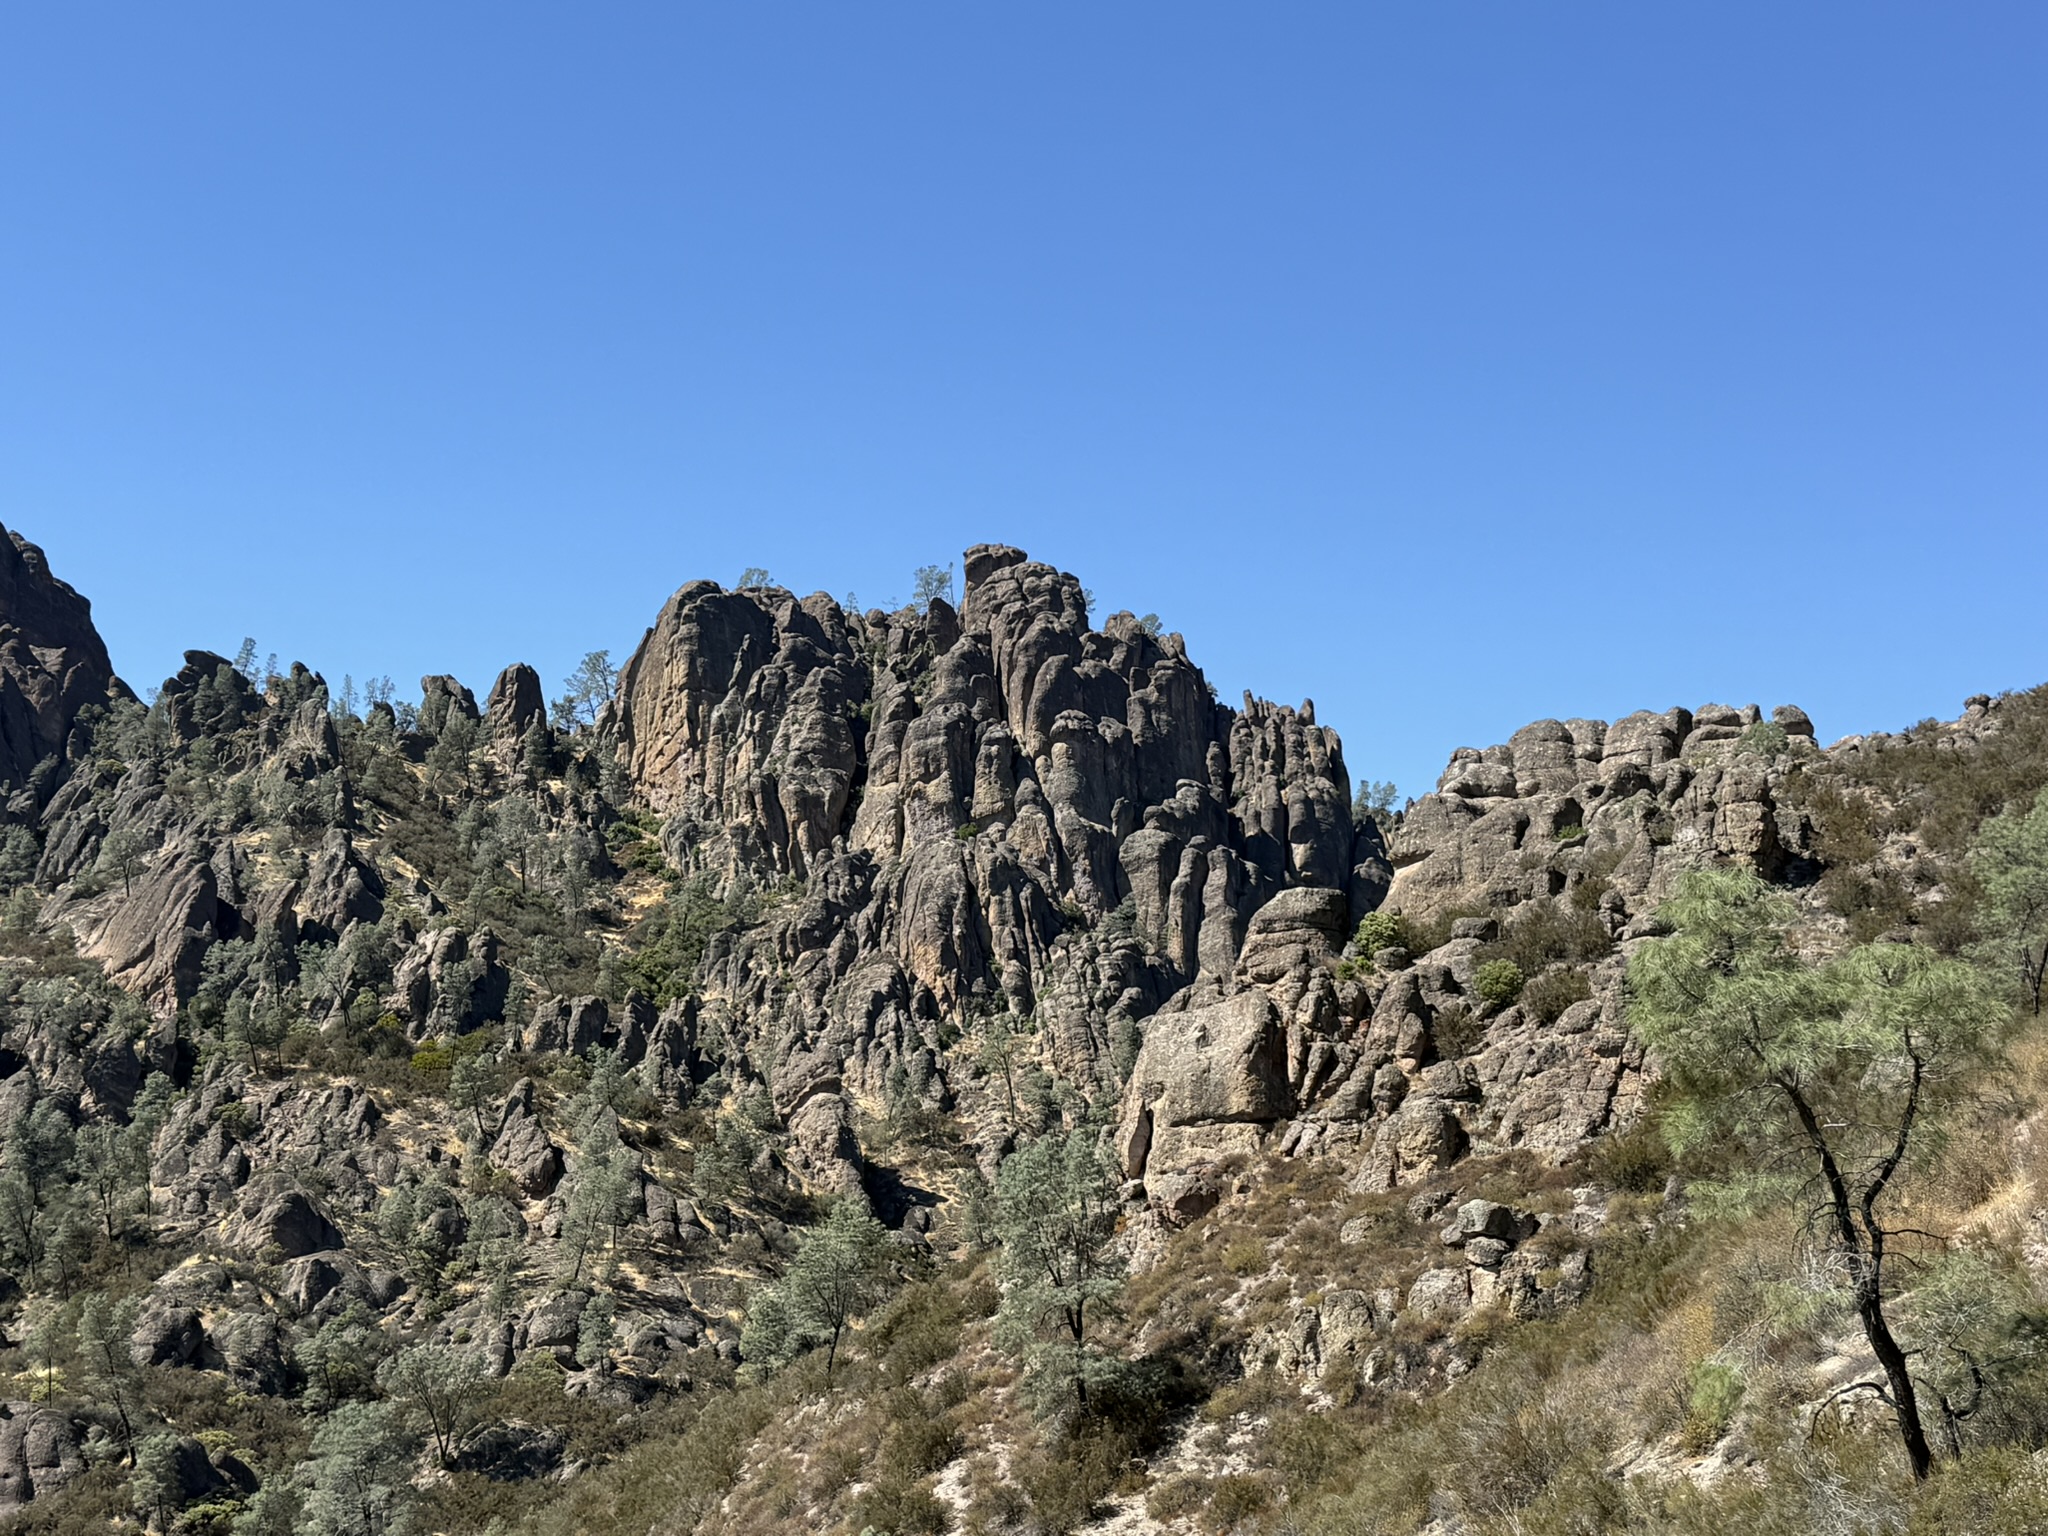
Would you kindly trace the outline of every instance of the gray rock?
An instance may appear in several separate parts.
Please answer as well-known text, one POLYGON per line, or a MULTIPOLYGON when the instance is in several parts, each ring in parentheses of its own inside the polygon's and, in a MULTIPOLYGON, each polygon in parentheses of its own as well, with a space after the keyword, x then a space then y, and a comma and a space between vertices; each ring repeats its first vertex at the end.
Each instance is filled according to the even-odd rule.
POLYGON ((0 1403, 0 1514, 17 1512, 35 1499, 56 1493, 86 1471, 77 1427, 72 1421, 46 1407, 23 1402, 0 1403))
POLYGON ((302 1191, 288 1190, 263 1199, 230 1234, 232 1245, 250 1253, 266 1254, 274 1252, 287 1259, 343 1247, 343 1234, 302 1191))
POLYGON ((1469 1308, 1471 1301, 1471 1284, 1466 1267, 1426 1269, 1411 1285, 1406 1301, 1406 1310, 1414 1316, 1425 1318, 1442 1315, 1461 1315, 1469 1308))
POLYGON ((1536 1233, 1537 1223, 1534 1216, 1499 1203, 1481 1199, 1465 1201, 1458 1207, 1451 1222, 1441 1232, 1441 1241, 1448 1247, 1462 1246, 1477 1238, 1497 1239, 1512 1244, 1536 1233))
POLYGON ((174 1366, 193 1365, 207 1342, 200 1312, 196 1307, 176 1305, 152 1297, 140 1311, 131 1339, 131 1356, 136 1364, 146 1366, 174 1366))

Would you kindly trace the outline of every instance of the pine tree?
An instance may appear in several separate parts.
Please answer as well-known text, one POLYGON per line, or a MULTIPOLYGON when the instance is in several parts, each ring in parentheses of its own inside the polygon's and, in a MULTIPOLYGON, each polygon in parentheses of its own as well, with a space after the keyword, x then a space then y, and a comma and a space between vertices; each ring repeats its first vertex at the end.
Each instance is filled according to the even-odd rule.
POLYGON ((1680 1152, 1707 1145, 1744 1148, 1746 1173, 1726 1193, 1747 1204, 1815 1197, 1826 1240, 1846 1272, 1854 1306, 1885 1381, 1872 1389, 1891 1407, 1914 1477, 1926 1478, 1932 1462, 1911 1354, 1896 1336, 1888 1308, 1897 1287, 1888 1265, 1892 1240, 1913 1229, 1894 1226, 1895 1181, 1970 1071, 1992 1060, 2003 1014, 1968 967, 1911 945, 1883 943, 1861 946, 1825 967, 1804 964, 1787 936, 1797 913, 1790 900, 1744 870, 1692 871, 1658 912, 1673 934, 1637 950, 1629 964, 1630 1022, 1662 1061, 1670 1104, 1664 1119, 1667 1134, 1680 1152))
POLYGON ((797 1255, 780 1286, 794 1332, 827 1342, 826 1380, 830 1382, 837 1353, 847 1326, 872 1308, 886 1293, 889 1280, 887 1234, 861 1201, 846 1198, 833 1207, 824 1223, 806 1232, 797 1255))
POLYGON ((998 1224, 1004 1292, 998 1316, 998 1337, 1027 1361, 1042 1403, 1055 1403, 1071 1391, 1075 1408, 1084 1416, 1089 1412, 1088 1385, 1105 1379, 1116 1363, 1101 1352, 1092 1330, 1098 1316, 1113 1305, 1122 1288, 1125 1268, 1113 1245, 1117 1211, 1118 1179, 1092 1130, 1048 1134, 1009 1157, 998 1172, 998 1224))

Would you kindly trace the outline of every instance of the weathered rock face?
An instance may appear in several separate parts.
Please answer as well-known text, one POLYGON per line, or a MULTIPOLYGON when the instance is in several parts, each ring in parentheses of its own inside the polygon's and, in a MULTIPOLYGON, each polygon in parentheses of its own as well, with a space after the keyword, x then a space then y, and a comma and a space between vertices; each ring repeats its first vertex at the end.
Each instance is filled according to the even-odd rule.
POLYGON ((66 760, 72 726, 82 708, 131 696, 115 676, 105 646, 92 623, 88 601, 52 574, 41 550, 17 534, 0 527, 0 799, 6 799, 8 820, 32 819, 35 803, 56 787, 52 773, 39 782, 34 776, 47 759, 66 760), (17 806, 8 797, 30 787, 36 791, 30 802, 17 806))
POLYGON ((1091 629, 1079 581, 1004 545, 968 550, 961 608, 936 600, 923 612, 849 614, 829 597, 691 583, 673 597, 622 674, 614 723, 625 765, 643 795, 668 815, 667 850, 685 867, 731 878, 807 880, 805 895, 708 967, 710 1005, 755 1048, 813 1162, 840 1165, 845 1098, 876 1098, 897 1073, 939 1105, 951 1094, 939 1028, 996 1010, 1039 1019, 1051 1064, 1073 1081, 1107 1086, 1115 1041, 1197 975, 1228 976, 1255 914, 1292 887, 1326 891, 1336 938, 1383 890, 1377 831, 1356 835, 1340 743, 1312 714, 1246 698, 1242 713, 1220 706, 1177 635, 1156 636, 1125 613, 1091 629), (813 1095, 839 1103, 799 1115, 813 1095))
POLYGON ((498 744, 516 744, 538 720, 544 719, 546 706, 539 677, 532 667, 516 663, 502 672, 490 691, 484 715, 488 735, 498 744))
MULTIPOLYGON (((1349 953, 1345 909, 1315 907, 1317 881, 1285 892, 1256 911, 1234 968, 1207 973, 1152 1019, 1121 1109, 1119 1155, 1169 1220, 1198 1215, 1219 1158, 1265 1145, 1352 1159, 1357 1186, 1382 1189, 1429 1175, 1470 1154, 1521 1148, 1561 1157, 1635 1113, 1642 1085, 1642 1054, 1625 1027, 1622 987, 1627 949, 1651 931, 1650 913, 1685 869, 1733 859, 1780 878, 1810 857, 1811 829, 1780 793, 1796 763, 1817 756, 1806 715, 1786 706, 1766 726, 1761 710, 1709 706, 1615 721, 1537 721, 1500 746, 1455 754, 1435 793, 1409 807, 1390 843, 1393 874, 1386 902, 1418 931, 1450 935, 1426 955, 1349 953), (1502 1004, 1477 994, 1479 965, 1511 950, 1528 966, 1529 996, 1502 1004)), ((1319 868, 1312 794, 1310 811, 1285 816, 1296 869, 1319 868)), ((1372 865, 1359 838, 1351 889, 1357 893, 1372 865)), ((1457 1274, 1440 1282, 1468 1299, 1477 1283, 1457 1274)))
POLYGON ((79 1428, 67 1417, 44 1406, 21 1402, 0 1403, 0 1514, 12 1514, 38 1496, 51 1495, 85 1471, 85 1461, 80 1449, 79 1428))
MULTIPOLYGON (((1455 752, 1434 793, 1416 802, 1405 815, 1390 848, 1395 873, 1386 904, 1416 918, 1447 911, 1499 908, 1558 893, 1574 859, 1618 858, 1610 878, 1634 910, 1655 904, 1684 869, 1715 860, 1739 859, 1769 878, 1781 875, 1806 851, 1809 835, 1796 812, 1780 807, 1780 788, 1793 759, 1744 734, 1765 721, 1760 708, 1710 705, 1655 714, 1642 711, 1614 722, 1545 720, 1523 727, 1504 745, 1455 752)), ((1802 710, 1783 705, 1772 720, 1788 741, 1812 747, 1812 726, 1802 710)))

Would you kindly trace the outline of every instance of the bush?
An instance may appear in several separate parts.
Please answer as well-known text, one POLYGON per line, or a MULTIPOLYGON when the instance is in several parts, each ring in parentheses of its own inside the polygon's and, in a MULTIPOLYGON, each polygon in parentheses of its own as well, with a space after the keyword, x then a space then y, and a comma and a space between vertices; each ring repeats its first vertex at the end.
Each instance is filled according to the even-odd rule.
POLYGON ((1789 751, 1790 737, 1785 728, 1773 722, 1759 721, 1747 727, 1738 739, 1738 750, 1774 760, 1789 751))
POLYGON ((854 1502, 850 1523, 854 1530, 870 1529, 889 1532, 893 1536, 945 1536, 952 1523, 952 1510, 932 1494, 928 1486, 885 1475, 854 1502))
POLYGON ((1430 1034, 1437 1054, 1445 1060, 1468 1055, 1484 1041, 1484 1023, 1474 1011, 1462 1003, 1452 1002, 1437 1010, 1430 1028, 1430 1034))
POLYGON ((1626 1129, 1610 1133, 1594 1143, 1586 1159, 1596 1178, 1610 1187, 1631 1194, 1647 1194, 1662 1190, 1674 1167, 1663 1133, 1648 1118, 1626 1129))
POLYGON ((1694 1451, 1703 1451, 1719 1441, 1727 1431, 1742 1400, 1745 1388, 1741 1373, 1735 1367, 1703 1360, 1691 1372, 1686 1420, 1681 1433, 1685 1444, 1694 1451))
POLYGON ((1478 968, 1475 978, 1475 988, 1480 998, 1489 1005, 1503 1007, 1514 1001, 1521 992, 1525 983, 1525 976, 1520 966, 1508 959, 1498 959, 1487 962, 1478 968))
POLYGON ((1521 1001, 1540 1022, 1547 1025, 1555 1022, 1569 1007, 1592 996, 1592 989, 1586 973, 1577 967, 1548 970, 1528 982, 1521 991, 1521 1001))
POLYGON ((1548 966, 1561 962, 1579 964, 1598 960, 1611 952, 1614 942, 1597 917, 1597 894, 1591 910, 1575 901, 1564 902, 1540 901, 1525 904, 1500 940, 1488 947, 1487 956, 1510 959, 1527 975, 1534 975, 1548 966))
POLYGON ((1379 910, 1367 914, 1359 923, 1355 937, 1355 946, 1362 955, 1369 957, 1382 949, 1390 947, 1409 947, 1409 935, 1405 921, 1399 912, 1379 910))

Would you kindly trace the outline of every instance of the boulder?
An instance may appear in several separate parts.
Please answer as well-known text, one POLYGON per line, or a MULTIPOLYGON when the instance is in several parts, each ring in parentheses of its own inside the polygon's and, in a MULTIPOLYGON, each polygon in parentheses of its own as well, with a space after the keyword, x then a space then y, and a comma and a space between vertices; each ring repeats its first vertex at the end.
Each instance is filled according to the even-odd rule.
POLYGON ((21 1402, 0 1402, 0 1515, 16 1513, 35 1499, 55 1493, 86 1471, 77 1426, 68 1418, 44 1406, 21 1402))
POLYGON ((299 1190, 287 1190, 262 1197, 251 1210, 246 1207, 243 1220, 230 1230, 229 1244, 244 1251, 259 1254, 275 1253, 289 1259, 343 1247, 343 1233, 299 1190))

